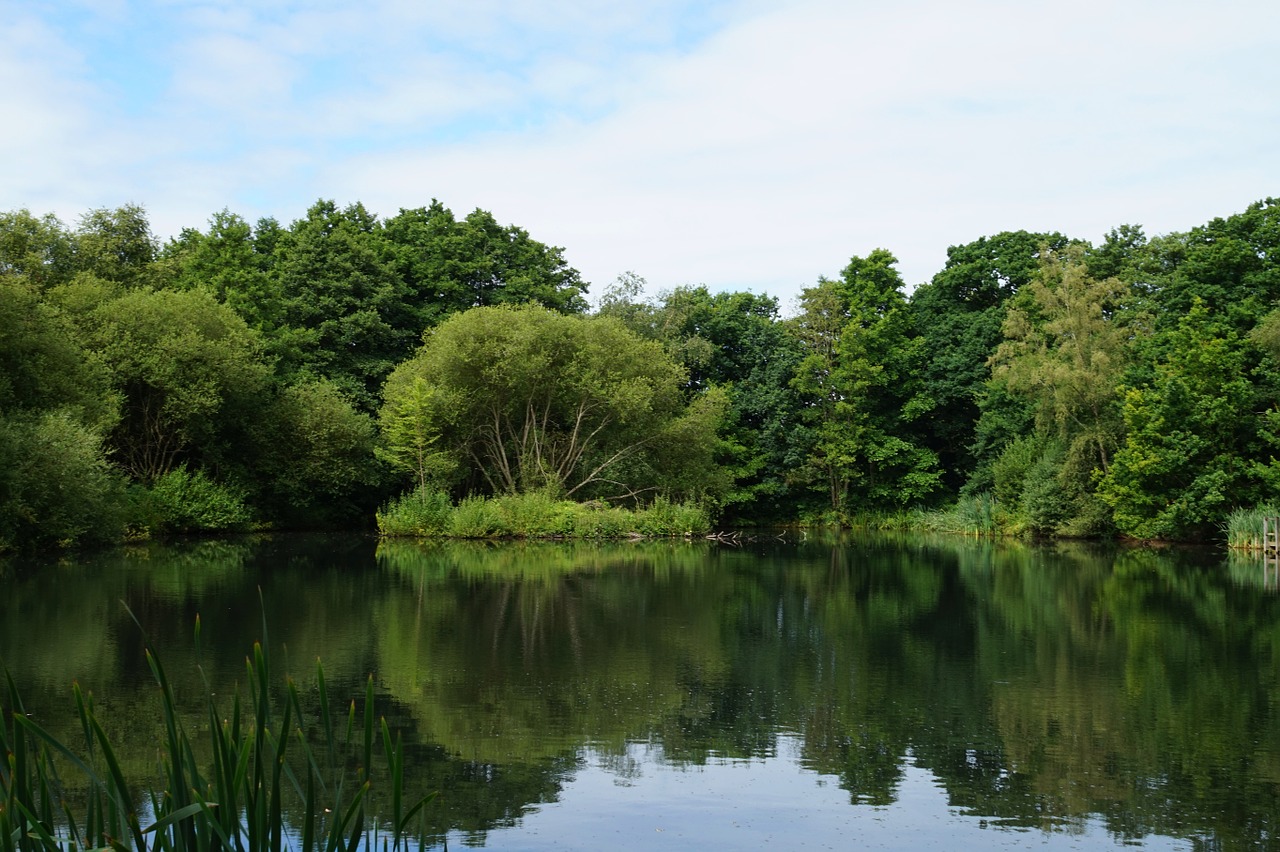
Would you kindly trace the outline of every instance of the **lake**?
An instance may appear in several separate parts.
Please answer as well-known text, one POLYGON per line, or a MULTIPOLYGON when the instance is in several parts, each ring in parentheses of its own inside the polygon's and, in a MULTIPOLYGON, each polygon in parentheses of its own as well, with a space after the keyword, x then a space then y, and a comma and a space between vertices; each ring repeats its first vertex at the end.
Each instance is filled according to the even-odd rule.
POLYGON ((304 690, 316 690, 315 660, 321 660, 335 704, 345 707, 373 676, 378 711, 406 742, 409 784, 415 792, 441 791, 429 810, 434 837, 452 848, 529 849, 987 848, 1280 848, 1280 607, 1275 568, 1217 551, 1126 549, 1066 543, 1041 547, 954 539, 809 535, 729 544, 707 542, 419 544, 346 536, 286 536, 134 546, 83 558, 13 561, 0 574, 0 658, 17 680, 32 718, 69 741, 77 739, 70 683, 90 688, 130 773, 148 774, 163 722, 144 652, 143 630, 159 648, 180 702, 189 702, 195 720, 206 688, 227 696, 243 683, 245 656, 263 638, 277 669, 292 672, 304 690))

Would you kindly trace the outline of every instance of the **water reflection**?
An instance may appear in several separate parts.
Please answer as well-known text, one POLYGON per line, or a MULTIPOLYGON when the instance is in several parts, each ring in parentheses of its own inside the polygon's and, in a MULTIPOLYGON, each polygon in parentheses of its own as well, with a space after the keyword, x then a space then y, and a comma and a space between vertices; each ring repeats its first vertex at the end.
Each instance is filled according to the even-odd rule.
MULTIPOLYGON (((718 784, 727 771, 743 794, 706 819, 744 808, 750 785, 766 778, 781 822, 838 792, 841 810, 826 817, 836 837, 863 813, 885 809, 903 839, 928 822, 965 830, 1024 830, 1117 843, 1163 837, 1230 846, 1278 845, 1280 802, 1280 601, 1258 562, 1199 552, 887 539, 756 544, 735 549, 706 543, 420 545, 344 537, 277 537, 124 550, 82 563, 9 566, 0 618, 0 653, 45 726, 72 735, 68 685, 74 678, 93 689, 137 773, 150 771, 160 715, 130 611, 163 648, 170 674, 195 708, 206 677, 215 691, 230 693, 243 676, 243 654, 266 630, 274 654, 304 682, 319 656, 334 692, 357 694, 369 672, 377 679, 379 710, 409 743, 414 787, 445 791, 433 814, 437 836, 525 848, 584 843, 571 826, 595 819, 623 826, 642 796, 646 807, 685 813, 690 785, 671 783, 667 799, 653 792, 655 776, 718 784), (904 807, 923 783, 935 792, 924 811, 904 807), (191 640, 195 613, 201 613, 203 649, 191 640)), ((762 836, 726 828, 721 843, 762 836)), ((692 835, 712 830, 680 823, 692 835)))

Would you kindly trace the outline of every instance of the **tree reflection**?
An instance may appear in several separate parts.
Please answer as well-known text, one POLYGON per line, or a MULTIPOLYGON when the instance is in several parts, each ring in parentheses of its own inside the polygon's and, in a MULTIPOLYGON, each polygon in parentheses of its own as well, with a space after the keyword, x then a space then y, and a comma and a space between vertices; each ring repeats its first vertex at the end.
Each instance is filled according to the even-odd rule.
POLYGON ((951 807, 1008 825, 1066 831, 1098 817, 1118 839, 1164 834, 1232 846, 1274 843, 1280 806, 1280 597, 1255 579, 1262 571, 1201 553, 921 540, 858 539, 726 548, 705 543, 549 544, 380 544, 358 539, 275 538, 134 549, 88 563, 15 572, 0 619, 0 653, 28 694, 28 705, 53 732, 74 736, 67 685, 77 678, 93 688, 116 722, 130 768, 145 773, 160 720, 154 693, 135 688, 147 675, 135 629, 117 601, 124 600, 162 644, 180 695, 196 697, 206 678, 215 692, 230 694, 243 674, 243 653, 262 633, 261 594, 275 658, 304 673, 321 657, 335 694, 358 694, 367 674, 375 674, 380 712, 406 738, 415 790, 444 790, 433 815, 435 831, 461 831, 479 843, 490 829, 512 824, 536 804, 556 800, 587 757, 626 779, 644 771, 632 745, 669 764, 697 766, 719 758, 771 758, 793 738, 803 767, 836 778, 853 803, 892 804, 909 762, 928 770, 944 785, 951 807), (195 612, 203 614, 205 649, 190 641, 195 612))

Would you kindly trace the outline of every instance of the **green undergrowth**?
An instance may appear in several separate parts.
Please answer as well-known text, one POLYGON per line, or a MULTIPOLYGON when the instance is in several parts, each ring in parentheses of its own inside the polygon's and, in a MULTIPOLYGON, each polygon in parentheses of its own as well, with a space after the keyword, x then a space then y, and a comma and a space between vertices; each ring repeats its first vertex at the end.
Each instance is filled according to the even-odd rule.
POLYGON ((469 496, 454 505, 443 492, 421 488, 391 502, 376 514, 380 534, 389 537, 484 539, 507 538, 536 539, 611 539, 631 537, 675 537, 706 534, 712 527, 709 512, 696 504, 674 503, 660 497, 644 508, 634 510, 596 502, 584 503, 562 500, 538 492, 487 498, 469 496))
POLYGON ((286 676, 281 691, 273 680, 263 640, 246 660, 247 696, 236 690, 229 702, 219 703, 206 685, 204 725, 192 725, 179 710, 173 687, 150 641, 146 656, 161 695, 165 735, 159 744, 163 780, 150 786, 125 776, 92 697, 74 686, 73 695, 83 740, 63 743, 27 715, 13 678, 7 675, 0 729, 0 753, 8 757, 0 766, 0 852, 67 852, 92 849, 137 850, 294 850, 419 849, 428 845, 424 809, 435 793, 410 801, 405 798, 403 748, 398 734, 393 740, 385 719, 375 721, 373 681, 368 681, 361 711, 353 699, 344 715, 332 714, 322 668, 317 664, 318 696, 300 700, 298 685, 286 676))
POLYGON ((982 537, 1020 536, 1027 532, 1003 510, 991 494, 984 493, 963 497, 956 502, 940 509, 903 509, 898 511, 861 514, 850 523, 850 527, 881 531, 911 531, 982 537))

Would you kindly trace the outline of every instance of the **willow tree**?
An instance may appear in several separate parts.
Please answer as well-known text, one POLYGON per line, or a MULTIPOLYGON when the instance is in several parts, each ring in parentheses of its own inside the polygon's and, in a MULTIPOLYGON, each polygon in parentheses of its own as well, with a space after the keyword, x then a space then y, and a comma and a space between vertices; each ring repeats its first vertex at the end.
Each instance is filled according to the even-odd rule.
MULTIPOLYGON (((420 352, 395 370, 384 388, 383 437, 391 452, 412 459, 445 452, 470 489, 506 493, 540 490, 567 497, 635 498, 663 492, 685 498, 693 490, 716 490, 720 482, 711 459, 725 396, 715 391, 689 398, 685 392, 686 375, 657 342, 641 339, 615 319, 560 314, 535 305, 480 307, 455 315, 430 332, 420 352)), ((447 467, 441 458, 433 455, 433 464, 447 467)), ((417 460, 405 465, 419 471, 417 460)))
POLYGON ((1018 508, 1035 530, 1070 535, 1092 535, 1106 530, 1110 514, 1094 493, 1097 477, 1106 476, 1125 426, 1120 414, 1120 387, 1131 337, 1143 329, 1143 318, 1131 312, 1132 290, 1116 278, 1097 280, 1089 274, 1081 246, 1069 246, 1065 251, 1045 253, 1037 277, 1015 296, 1002 327, 1005 338, 989 361, 992 371, 991 387, 1028 400, 1036 411, 1036 434, 1010 444, 996 464, 996 490, 1021 495, 1018 508))

